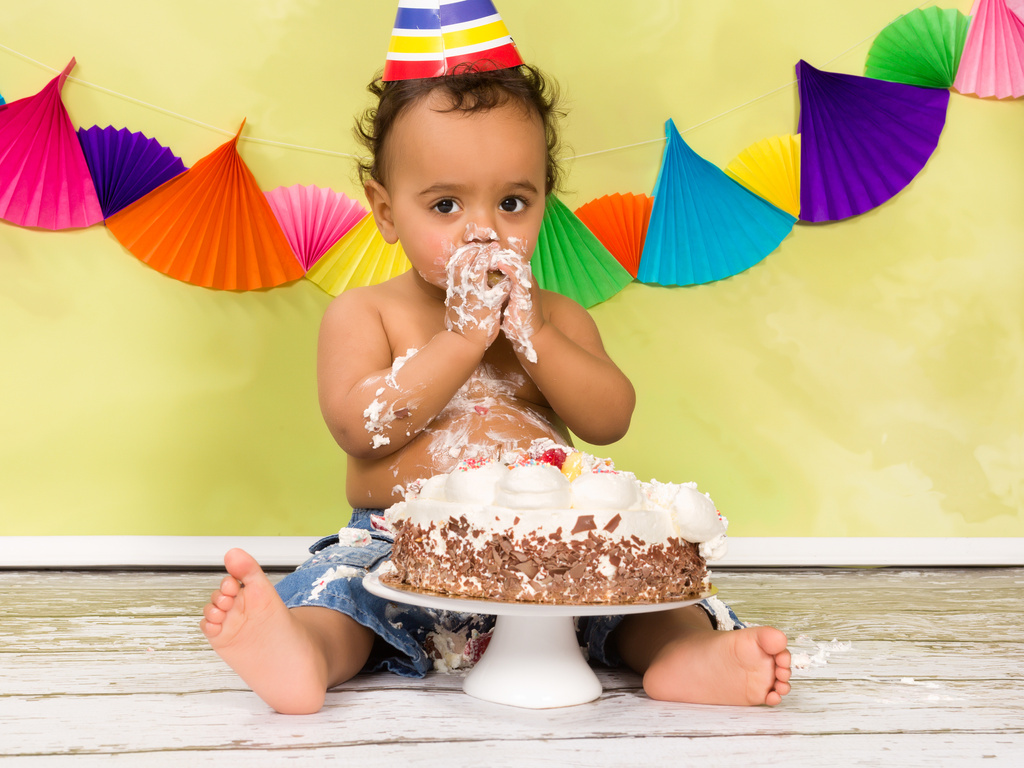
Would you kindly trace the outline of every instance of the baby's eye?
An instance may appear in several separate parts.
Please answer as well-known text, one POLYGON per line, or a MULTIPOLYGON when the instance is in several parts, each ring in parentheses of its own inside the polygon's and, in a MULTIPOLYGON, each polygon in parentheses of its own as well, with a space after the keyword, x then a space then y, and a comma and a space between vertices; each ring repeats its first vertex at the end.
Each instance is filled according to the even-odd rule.
POLYGON ((499 206, 502 211, 509 213, 518 213, 525 209, 527 203, 522 198, 516 197, 510 197, 503 199, 499 206))
POLYGON ((444 214, 449 214, 461 210, 456 202, 451 199, 443 199, 434 204, 433 208, 438 212, 444 214))

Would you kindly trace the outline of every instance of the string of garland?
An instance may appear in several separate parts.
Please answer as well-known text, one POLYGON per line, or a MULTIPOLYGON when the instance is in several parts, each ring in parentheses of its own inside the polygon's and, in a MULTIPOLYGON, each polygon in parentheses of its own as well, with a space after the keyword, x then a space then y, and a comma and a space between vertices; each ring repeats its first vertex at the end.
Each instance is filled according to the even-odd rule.
MULTIPOLYGON (((572 211, 551 195, 532 264, 539 284, 591 306, 610 297, 634 280, 661 285, 692 285, 720 280, 752 267, 776 249, 798 222, 834 221, 862 214, 888 201, 908 185, 930 159, 944 126, 950 90, 984 97, 1017 98, 1024 95, 1024 25, 1015 0, 976 0, 970 18, 955 9, 919 8, 895 20, 874 38, 862 77, 822 71, 801 60, 796 67, 801 117, 795 134, 767 138, 746 148, 723 171, 699 156, 683 140, 671 119, 666 122, 667 142, 653 195, 607 194, 572 211)), ((7 104, 0 96, 0 217, 17 225, 58 230, 104 223, 129 252, 162 273, 195 285, 230 290, 269 288, 306 277, 334 296, 349 287, 379 283, 410 268, 400 246, 386 244, 368 213, 359 203, 331 189, 294 185, 263 193, 236 150, 241 132, 187 169, 169 148, 142 134, 112 127, 75 129, 60 98, 62 89, 75 59, 37 94, 7 104)))

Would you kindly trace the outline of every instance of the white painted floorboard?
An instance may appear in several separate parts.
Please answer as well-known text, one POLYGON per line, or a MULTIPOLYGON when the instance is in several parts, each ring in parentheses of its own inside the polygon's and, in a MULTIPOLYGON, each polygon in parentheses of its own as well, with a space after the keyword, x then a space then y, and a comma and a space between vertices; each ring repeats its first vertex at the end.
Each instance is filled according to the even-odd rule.
POLYGON ((553 710, 523 710, 478 701, 461 693, 461 676, 433 674, 418 682, 385 674, 363 675, 329 694, 325 708, 315 716, 278 716, 261 703, 208 648, 197 627, 199 611, 220 577, 213 573, 0 571, 0 766, 302 766, 336 762, 356 766, 654 766, 677 765, 728 766, 1018 766, 1024 763, 1024 569, 900 569, 796 570, 715 572, 719 592, 744 619, 785 629, 801 668, 794 671, 793 692, 778 708, 708 707, 659 703, 645 698, 636 675, 620 670, 600 670, 605 694, 592 704, 553 710))

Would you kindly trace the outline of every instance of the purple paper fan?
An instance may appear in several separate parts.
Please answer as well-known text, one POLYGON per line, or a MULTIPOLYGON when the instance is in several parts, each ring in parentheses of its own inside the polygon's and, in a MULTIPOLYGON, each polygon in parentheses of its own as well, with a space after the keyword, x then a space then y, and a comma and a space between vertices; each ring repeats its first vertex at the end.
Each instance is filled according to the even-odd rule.
POLYGON ((889 200, 909 184, 925 165, 936 147, 945 122, 950 91, 817 70, 801 60, 796 67, 799 85, 801 150, 801 219, 812 222, 838 220, 861 214, 889 200))
POLYGON ((184 163, 171 150, 141 133, 133 133, 124 128, 118 130, 110 126, 104 128, 94 127, 87 129, 79 129, 78 135, 100 202, 105 219, 134 202, 165 182, 185 171, 184 163))

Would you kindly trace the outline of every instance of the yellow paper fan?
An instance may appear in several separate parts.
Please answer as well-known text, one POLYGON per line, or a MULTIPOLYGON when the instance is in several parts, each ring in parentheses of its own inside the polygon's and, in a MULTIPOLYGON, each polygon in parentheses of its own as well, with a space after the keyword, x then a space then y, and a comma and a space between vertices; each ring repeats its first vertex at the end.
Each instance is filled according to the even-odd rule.
POLYGON ((387 243, 380 234, 371 214, 368 214, 311 267, 305 276, 334 297, 349 288, 378 284, 407 271, 411 265, 399 244, 392 245, 387 243))
POLYGON ((761 140, 743 150, 725 169, 728 175, 761 197, 779 208, 799 218, 800 206, 800 135, 784 135, 761 140))

